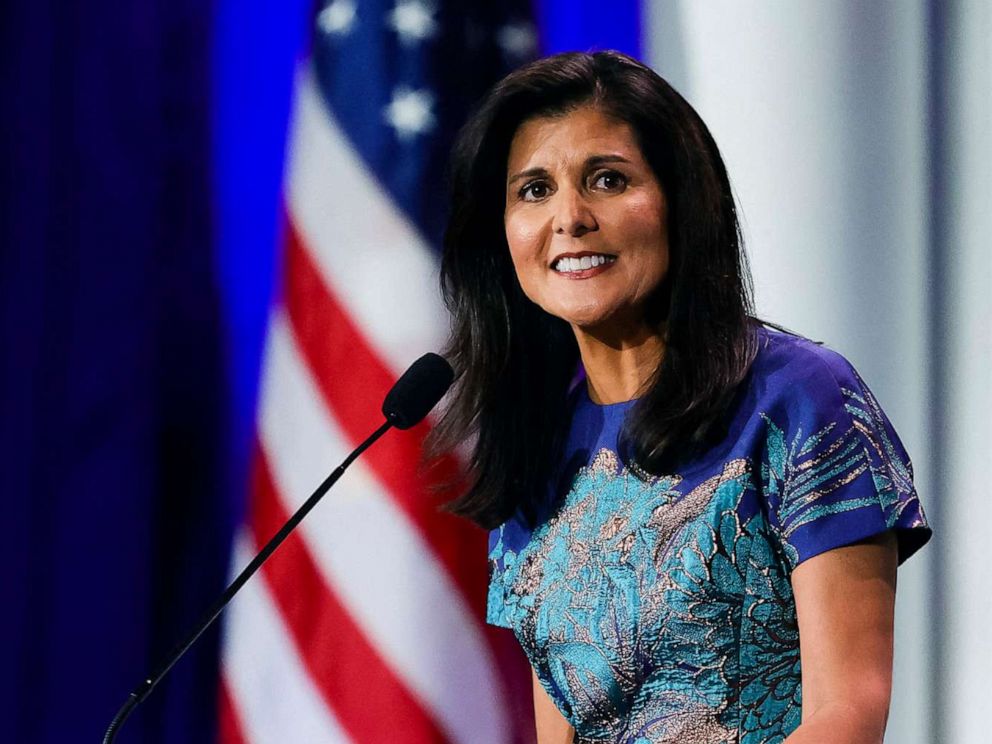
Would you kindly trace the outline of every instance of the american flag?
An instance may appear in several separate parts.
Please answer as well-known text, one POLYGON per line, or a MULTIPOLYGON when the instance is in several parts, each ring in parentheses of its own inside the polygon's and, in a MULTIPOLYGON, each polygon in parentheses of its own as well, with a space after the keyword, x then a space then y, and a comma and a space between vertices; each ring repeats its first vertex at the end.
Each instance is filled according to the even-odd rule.
MULTIPOLYGON (((310 52, 298 69, 284 193, 286 218, 280 295, 271 313, 264 360, 249 516, 235 543, 233 566, 241 568, 338 462, 382 422, 379 405, 393 381, 418 355, 442 347, 448 325, 438 290, 438 254, 447 198, 444 170, 453 135, 479 97, 500 75, 534 55, 536 40, 528 2, 333 0, 316 13, 310 52)), ((231 605, 227 619, 222 666, 221 742, 254 744, 328 742, 524 742, 532 738, 526 711, 529 678, 511 649, 512 639, 482 622, 486 579, 485 534, 461 520, 439 512, 431 484, 453 477, 453 460, 425 473, 418 465, 428 422, 406 432, 389 431, 347 474, 231 605)))

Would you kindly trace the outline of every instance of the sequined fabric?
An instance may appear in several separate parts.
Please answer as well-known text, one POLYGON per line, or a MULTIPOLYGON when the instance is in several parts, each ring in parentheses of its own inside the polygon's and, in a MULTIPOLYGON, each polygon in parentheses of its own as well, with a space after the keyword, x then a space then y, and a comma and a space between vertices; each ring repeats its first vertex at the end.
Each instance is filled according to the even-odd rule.
POLYGON ((691 744, 780 742, 799 724, 801 713, 799 639, 790 575, 796 565, 814 555, 895 527, 902 561, 927 541, 930 532, 913 487, 911 464, 882 410, 852 367, 841 356, 798 337, 761 330, 761 348, 724 441, 674 475, 640 478, 618 458, 617 438, 629 404, 596 406, 581 389, 576 393, 564 463, 547 499, 548 509, 533 530, 518 516, 491 533, 488 620, 513 629, 547 692, 576 730, 576 741, 691 744))

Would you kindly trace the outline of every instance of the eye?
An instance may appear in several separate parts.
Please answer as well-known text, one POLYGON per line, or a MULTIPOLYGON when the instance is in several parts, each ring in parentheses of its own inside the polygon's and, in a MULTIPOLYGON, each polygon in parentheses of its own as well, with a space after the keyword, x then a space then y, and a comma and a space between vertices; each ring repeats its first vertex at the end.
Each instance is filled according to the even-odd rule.
POLYGON ((536 180, 527 183, 522 187, 518 193, 518 197, 523 201, 534 202, 539 201, 547 197, 551 190, 547 182, 540 180, 536 180))
POLYGON ((627 178, 621 173, 615 170, 605 170, 594 174, 591 184, 591 189, 601 190, 611 192, 621 192, 625 190, 627 183, 627 178))

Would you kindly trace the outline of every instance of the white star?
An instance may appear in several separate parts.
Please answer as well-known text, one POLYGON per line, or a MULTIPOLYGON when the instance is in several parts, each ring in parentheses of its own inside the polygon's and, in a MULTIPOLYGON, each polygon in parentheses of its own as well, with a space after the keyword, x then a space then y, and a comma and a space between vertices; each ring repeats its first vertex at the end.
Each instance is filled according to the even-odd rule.
POLYGON ((537 45, 537 38, 535 30, 532 24, 521 22, 519 23, 512 23, 502 27, 497 33, 497 43, 507 57, 518 59, 523 59, 531 56, 535 53, 537 45))
POLYGON ((354 0, 334 0, 318 14, 317 21, 318 26, 324 33, 340 36, 345 36, 351 31, 357 19, 357 8, 354 0))
POLYGON ((434 36, 439 26, 433 17, 434 9, 420 0, 398 0, 394 8, 387 17, 387 22, 398 34, 401 42, 405 44, 414 44, 434 36))
POLYGON ((414 90, 404 86, 400 86, 395 89, 392 100, 384 111, 386 121, 394 128, 399 139, 403 141, 409 140, 417 135, 428 132, 435 126, 436 120, 432 112, 433 102, 433 97, 428 90, 414 90))

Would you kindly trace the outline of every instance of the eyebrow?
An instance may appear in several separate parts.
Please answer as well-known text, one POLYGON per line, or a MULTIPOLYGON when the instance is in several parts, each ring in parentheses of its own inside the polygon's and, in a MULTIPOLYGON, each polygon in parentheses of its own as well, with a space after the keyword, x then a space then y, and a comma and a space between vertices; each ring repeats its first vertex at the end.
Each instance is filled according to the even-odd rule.
POLYGON ((506 185, 512 184, 518 180, 548 175, 548 170, 538 167, 522 171, 509 178, 506 185))
MULTIPOLYGON (((593 155, 586 159, 584 165, 586 169, 610 163, 630 163, 628 159, 618 154, 599 154, 593 155)), ((515 174, 506 181, 508 186, 519 180, 524 179, 544 176, 548 176, 548 171, 542 167, 535 167, 515 174)))
POLYGON ((586 164, 587 167, 619 162, 626 163, 630 162, 628 159, 618 154, 606 154, 602 155, 594 155, 587 159, 586 164))

